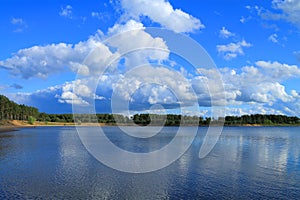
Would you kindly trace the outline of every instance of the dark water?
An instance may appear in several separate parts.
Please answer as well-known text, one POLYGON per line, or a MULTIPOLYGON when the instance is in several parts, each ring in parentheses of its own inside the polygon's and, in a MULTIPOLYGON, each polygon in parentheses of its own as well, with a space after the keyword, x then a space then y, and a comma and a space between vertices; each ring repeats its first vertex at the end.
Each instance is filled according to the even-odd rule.
MULTIPOLYGON (((0 199, 204 199, 296 199, 300 199, 300 127, 226 127, 213 151, 205 159, 198 159, 198 153, 207 128, 199 128, 198 134, 191 147, 181 158, 169 166, 158 171, 142 174, 134 174, 119 172, 100 163, 86 151, 73 127, 56 127, 48 128, 43 127, 21 129, 15 132, 0 133, 0 199)), ((122 136, 119 129, 115 127, 105 127, 104 129, 109 137, 114 143, 131 151, 142 152, 160 148, 170 142, 177 128, 171 127, 164 128, 161 134, 146 142, 139 142, 129 137, 122 136)), ((95 129, 90 127, 86 131, 92 131, 95 129)))

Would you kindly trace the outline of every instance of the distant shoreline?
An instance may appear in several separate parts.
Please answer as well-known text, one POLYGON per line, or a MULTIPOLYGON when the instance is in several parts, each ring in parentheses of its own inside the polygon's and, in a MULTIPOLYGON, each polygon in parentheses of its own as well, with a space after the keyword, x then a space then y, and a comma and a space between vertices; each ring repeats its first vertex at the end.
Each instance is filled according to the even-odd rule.
MULTIPOLYGON (((38 121, 33 124, 29 124, 27 121, 17 120, 6 120, 4 124, 0 125, 0 133, 5 132, 15 131, 19 128, 41 127, 61 127, 72 126, 70 127, 79 126, 83 126, 81 127, 88 126, 92 127, 99 126, 117 126, 117 124, 113 124, 109 123, 108 124, 104 123, 86 123, 76 124, 72 122, 42 122, 38 121)), ((293 124, 295 125, 287 124, 274 124, 270 125, 258 124, 243 124, 239 125, 224 125, 224 127, 277 127, 275 126, 282 127, 286 127, 284 126, 292 127, 296 127, 300 126, 299 124, 293 124)), ((130 126, 132 125, 126 124, 120 124, 118 125, 125 126, 130 126)), ((206 127, 208 126, 201 125, 198 127, 206 127)))

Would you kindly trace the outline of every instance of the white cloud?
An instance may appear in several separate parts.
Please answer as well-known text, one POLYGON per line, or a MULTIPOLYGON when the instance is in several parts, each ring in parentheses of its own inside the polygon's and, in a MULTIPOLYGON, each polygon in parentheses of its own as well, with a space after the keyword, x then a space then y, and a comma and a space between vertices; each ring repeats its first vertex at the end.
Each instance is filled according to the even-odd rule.
MULTIPOLYGON (((149 105, 158 104, 169 105, 169 108, 178 108, 179 105, 192 106, 193 102, 198 101, 200 106, 210 106, 211 98, 208 88, 208 84, 214 84, 214 80, 209 82, 217 71, 202 69, 200 73, 206 76, 198 76, 187 79, 178 71, 162 67, 145 66, 128 71, 126 74, 111 74, 103 75, 98 82, 98 77, 90 77, 86 79, 81 79, 33 93, 19 96, 20 103, 25 103, 32 102, 36 103, 47 102, 56 106, 66 106, 72 103, 80 105, 84 107, 91 104, 95 100, 101 101, 98 106, 102 109, 110 106, 110 102, 111 92, 114 91, 123 101, 127 101, 140 105, 134 109, 148 109, 149 105), (55 104, 55 101, 60 104, 55 104), (196 96, 192 92, 194 91, 196 96)), ((286 80, 292 78, 300 78, 300 69, 298 66, 285 64, 277 62, 257 61, 254 66, 244 66, 239 70, 235 70, 228 68, 220 68, 223 78, 227 104, 229 107, 226 114, 254 114, 258 113, 267 114, 278 114, 299 115, 300 111, 300 98, 299 91, 291 90, 289 93, 282 83, 286 80)), ((218 97, 218 93, 212 94, 218 97)), ((211 89, 215 86, 210 85, 211 89)))
POLYGON ((285 19, 286 20, 291 23, 296 24, 300 29, 300 1, 298 0, 273 0, 272 2, 274 9, 279 10, 283 11, 282 12, 281 18, 285 19))
MULTIPOLYGON (((38 46, 20 50, 11 57, 0 62, 0 66, 11 71, 12 75, 17 75, 27 79, 32 77, 45 78, 54 73, 59 73, 65 69, 74 71, 85 77, 90 76, 89 78, 68 82, 62 85, 27 95, 26 98, 44 98, 44 103, 50 96, 60 103, 66 105, 75 104, 85 106, 96 100, 101 102, 102 107, 108 104, 102 104, 105 101, 109 102, 112 91, 117 91, 120 98, 133 102, 139 103, 144 106, 156 104, 170 105, 173 109, 181 105, 190 106, 196 101, 202 106, 210 106, 211 100, 210 94, 221 96, 216 89, 214 93, 214 78, 216 71, 206 72, 202 71, 205 76, 185 76, 174 68, 152 67, 150 63, 161 63, 169 59, 170 52, 166 43, 162 38, 154 37, 147 33, 143 24, 139 21, 140 17, 145 16, 167 28, 171 29, 177 32, 191 32, 204 27, 198 19, 178 9, 174 9, 168 1, 162 0, 154 0, 150 1, 142 0, 120 0, 126 15, 130 17, 128 21, 121 21, 109 29, 106 36, 102 33, 98 33, 87 40, 73 45, 63 43, 38 46), (121 72, 117 63, 108 66, 109 61, 121 57, 124 58, 124 65, 126 69, 121 72), (108 39, 103 43, 103 38, 116 35, 108 39), (208 84, 213 84, 209 87, 213 91, 208 91, 208 84), (109 67, 104 76, 102 72, 109 67), (147 67, 135 68, 142 65, 147 67), (101 72, 102 77, 98 77, 101 72)), ((290 65, 277 62, 263 61, 257 61, 254 66, 244 66, 241 70, 221 69, 223 75, 226 100, 229 105, 237 106, 247 104, 249 109, 238 108, 232 112, 239 113, 253 113, 257 112, 264 113, 272 112, 277 113, 283 112, 300 111, 300 102, 299 93, 295 89, 288 93, 282 82, 288 79, 300 77, 300 69, 295 65, 290 65), (298 109, 295 105, 299 105, 298 109)), ((253 46, 249 43, 243 40, 238 42, 225 45, 217 45, 218 52, 228 60, 244 54, 244 48, 253 46)), ((72 7, 68 5, 60 11, 60 15, 65 17, 72 18, 72 7)), ((219 36, 227 39, 235 35, 223 26, 219 36)), ((272 34, 269 40, 277 41, 277 34, 272 34)), ((22 23, 22 20, 16 19, 10 23, 17 24, 22 23)), ((100 13, 92 12, 92 17, 99 17, 100 13)))
POLYGON ((291 93, 292 96, 296 98, 299 98, 300 97, 299 93, 295 90, 292 90, 291 93))
POLYGON ((117 35, 107 42, 109 46, 117 48, 117 52, 125 58, 125 66, 129 69, 133 67, 145 64, 148 64, 149 60, 156 60, 160 62, 169 58, 169 51, 167 46, 164 40, 158 37, 154 38, 148 33, 144 31, 144 26, 139 22, 133 20, 129 20, 126 24, 117 24, 112 27, 108 31, 110 35, 117 34, 117 35))
POLYGON ((243 24, 252 19, 252 17, 250 16, 246 17, 242 16, 241 15, 240 22, 243 24))
POLYGON ((95 77, 89 77, 85 79, 77 79, 76 81, 68 82, 62 85, 46 89, 46 90, 36 92, 32 94, 29 94, 30 98, 37 96, 42 96, 51 93, 60 104, 74 104, 85 107, 85 106, 92 105, 93 100, 100 100, 102 106, 102 102, 110 99, 113 90, 122 101, 127 101, 134 102, 140 106, 135 109, 148 109, 147 105, 159 104, 168 105, 171 107, 177 108, 179 104, 189 106, 189 102, 197 102, 197 98, 193 95, 191 86, 192 86, 188 79, 186 79, 177 71, 161 67, 144 66, 130 71, 126 75, 119 74, 106 76, 102 76, 99 80, 95 77))
POLYGON ((237 116, 253 114, 273 114, 282 115, 286 113, 280 111, 273 108, 263 106, 259 105, 250 105, 245 108, 235 107, 227 107, 226 110, 226 115, 231 116, 237 116))
MULTIPOLYGON (((276 62, 258 61, 255 66, 243 66, 240 72, 227 68, 220 69, 223 76, 226 100, 228 105, 240 106, 241 105, 247 105, 251 107, 247 110, 240 110, 240 113, 283 113, 288 114, 285 108, 278 107, 285 104, 285 107, 291 107, 298 97, 299 100, 299 94, 295 91, 287 92, 282 82, 291 78, 300 78, 300 70, 297 66, 284 64, 276 62)), ((145 67, 135 69, 128 74, 123 75, 111 82, 110 87, 124 100, 132 102, 152 105, 157 103, 162 104, 167 104, 175 106, 182 101, 189 106, 196 100, 202 106, 209 106, 211 102, 211 95, 217 96, 220 95, 216 91, 213 95, 208 89, 208 84, 214 84, 214 80, 209 82, 216 72, 212 70, 205 72, 205 68, 200 71, 206 76, 197 76, 190 79, 185 78, 178 72, 170 70, 164 68, 147 66, 147 70, 145 67), (193 96, 193 90, 196 96, 193 96)), ((210 85, 210 89, 215 86, 210 85)))
POLYGON ((103 12, 91 12, 91 16, 94 18, 98 19, 99 20, 104 20, 102 21, 109 19, 110 17, 109 13, 103 12))
POLYGON ((257 91, 253 91, 251 95, 249 96, 251 100, 261 103, 266 103, 270 105, 279 100, 284 101, 282 102, 287 102, 292 99, 285 91, 285 87, 277 82, 273 83, 269 82, 265 82, 263 83, 259 83, 255 89, 257 89, 257 91))
POLYGON ((89 100, 98 99, 101 97, 92 92, 92 86, 91 86, 94 80, 95 79, 91 78, 89 79, 78 79, 74 81, 70 82, 68 82, 60 86, 62 91, 60 95, 56 93, 55 97, 59 99, 57 100, 61 103, 74 104, 84 106, 89 105, 89 100))
POLYGON ((10 70, 13 75, 20 75, 24 78, 27 79, 31 77, 38 77, 43 78, 47 77, 51 73, 53 73, 61 71, 63 67, 66 63, 65 64, 66 57, 71 57, 72 45, 69 45, 62 43, 58 44, 54 44, 45 46, 35 46, 30 48, 24 49, 19 50, 14 56, 3 61, 0 61, 0 66, 10 70))
POLYGON ((81 75, 89 75, 96 76, 103 72, 106 69, 112 71, 116 70, 118 58, 115 63, 111 63, 108 67, 109 62, 117 58, 121 55, 125 60, 125 65, 128 69, 141 64, 148 64, 149 60, 161 62, 163 60, 168 59, 169 53, 168 48, 163 39, 156 37, 157 38, 152 37, 149 33, 145 32, 142 24, 133 20, 129 20, 126 24, 115 24, 108 32, 109 36, 117 35, 104 41, 105 45, 102 40, 104 33, 100 32, 91 37, 86 41, 82 41, 74 45, 62 43, 42 46, 35 46, 20 50, 10 58, 0 61, 0 67, 7 69, 14 75, 27 79, 32 77, 45 78, 52 74, 59 73, 65 70, 72 70, 73 72, 77 72, 81 75), (129 32, 123 33, 126 31, 131 31, 129 32))
POLYGON ((222 38, 228 38, 234 36, 235 34, 231 32, 224 27, 222 27, 222 28, 219 32, 219 36, 222 38))
POLYGON ((287 105, 293 104, 297 93, 293 90, 289 95, 286 91, 286 89, 281 83, 286 80, 292 78, 300 78, 300 68, 294 65, 289 65, 276 62, 257 61, 255 66, 246 66, 242 68, 240 73, 231 73, 231 70, 227 68, 222 69, 223 79, 226 87, 226 93, 232 91, 237 94, 235 99, 233 97, 232 100, 234 100, 231 104, 248 103, 254 106, 263 106, 270 107, 275 105, 279 105, 279 103, 287 105))
POLYGON ((257 15, 261 17, 262 19, 267 20, 271 20, 275 21, 280 20, 284 20, 290 23, 296 25, 299 29, 300 27, 300 1, 298 0, 272 0, 272 9, 269 10, 262 7, 257 7, 259 6, 250 7, 249 5, 249 10, 253 10, 256 11, 257 15))
POLYGON ((102 15, 98 12, 92 12, 91 15, 93 17, 98 18, 102 15))
POLYGON ((72 9, 73 9, 71 5, 68 5, 64 7, 61 7, 61 12, 60 10, 59 15, 67 18, 72 19, 72 9))
POLYGON ((274 43, 278 43, 278 36, 275 32, 274 34, 270 35, 268 39, 270 41, 274 43))
POLYGON ((117 23, 112 27, 108 29, 108 33, 109 35, 113 35, 122 33, 134 30, 138 30, 145 29, 144 25, 141 23, 134 20, 128 20, 125 24, 121 24, 117 23))
POLYGON ((153 67, 150 65, 136 68, 120 78, 120 80, 112 85, 115 93, 122 99, 128 101, 137 101, 133 99, 134 93, 139 93, 138 98, 139 101, 145 101, 144 103, 154 104, 158 103, 165 104, 177 104, 181 102, 186 103, 196 101, 195 96, 192 92, 191 83, 178 72, 177 71, 162 67, 153 67))
POLYGON ((14 25, 15 28, 13 32, 23 32, 27 27, 28 29, 28 27, 25 21, 23 21, 25 20, 21 18, 17 18, 13 17, 11 20, 11 24, 14 25))
POLYGON ((172 5, 168 1, 162 0, 121 0, 121 4, 127 15, 136 19, 142 16, 148 16, 151 20, 160 24, 163 26, 176 32, 192 32, 199 29, 204 28, 204 25, 200 21, 200 20, 186 13, 179 9, 174 9, 172 5))
POLYGON ((107 99, 103 96, 101 96, 94 94, 94 99, 97 100, 105 100, 107 99))
POLYGON ((61 43, 57 44, 53 44, 42 46, 35 46, 28 48, 20 50, 11 57, 6 59, 7 60, 0 61, 0 66, 5 69, 10 70, 11 74, 16 76, 20 76, 25 79, 34 77, 43 78, 47 78, 51 74, 59 73, 70 68, 72 71, 77 72, 78 69, 80 74, 84 75, 88 75, 88 73, 96 72, 102 68, 107 66, 102 66, 109 57, 113 55, 110 51, 109 48, 102 43, 101 42, 99 34, 95 34, 97 35, 91 37, 86 41, 80 42, 74 45, 70 44, 61 43), (93 66, 91 62, 89 66, 83 65, 84 58, 93 50, 98 50, 94 52, 100 52, 100 54, 95 55, 95 62, 97 62, 97 66, 93 66))
POLYGON ((253 45, 243 40, 240 42, 234 43, 230 43, 226 45, 217 45, 217 51, 222 54, 225 60, 229 60, 233 58, 235 58, 239 55, 244 55, 243 47, 250 47, 253 45))
POLYGON ((73 93, 68 91, 69 92, 64 92, 59 100, 60 103, 66 103, 75 105, 79 105, 83 106, 88 105, 90 104, 84 100, 76 95, 76 94, 73 93))
POLYGON ((14 16, 11 20, 11 23, 14 25, 20 25, 24 24, 24 22, 22 18, 14 18, 14 16))
POLYGON ((277 81, 283 81, 290 78, 296 77, 300 77, 300 70, 298 66, 297 65, 293 65, 283 64, 275 61, 275 62, 258 61, 257 60, 256 65, 261 68, 263 73, 266 75, 266 79, 277 81))
MULTIPOLYGON (((262 61, 257 61, 254 66, 245 66, 238 70, 234 70, 230 68, 220 68, 224 85, 227 104, 229 107, 226 114, 234 114, 238 115, 243 114, 255 114, 259 113, 266 114, 276 114, 299 115, 300 111, 300 107, 296 107, 300 105, 300 96, 298 91, 294 90, 288 92, 286 87, 283 84, 286 80, 291 79, 300 78, 300 68, 295 65, 290 65, 278 62, 262 61)), ((209 94, 205 85, 201 85, 199 81, 195 81, 193 86, 197 94, 201 94, 200 99, 205 100, 204 96, 209 94)), ((210 72, 206 72, 203 74, 210 74, 210 72)))
POLYGON ((246 19, 243 15, 240 19, 241 24, 242 23, 245 23, 246 21, 246 19))

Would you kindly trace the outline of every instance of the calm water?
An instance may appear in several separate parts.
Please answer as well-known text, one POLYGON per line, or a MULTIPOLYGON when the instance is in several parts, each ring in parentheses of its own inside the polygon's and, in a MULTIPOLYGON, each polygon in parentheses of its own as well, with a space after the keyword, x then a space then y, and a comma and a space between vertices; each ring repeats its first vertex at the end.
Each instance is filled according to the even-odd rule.
MULTIPOLYGON (((300 199, 300 127, 226 127, 213 151, 205 159, 198 159, 198 153, 207 128, 199 128, 198 134, 191 147, 179 160, 167 167, 158 171, 144 174, 132 174, 120 172, 109 168, 99 162, 86 151, 73 127, 47 127, 21 129, 15 132, 0 133, 0 199, 14 198, 21 199, 63 199, 197 199, 203 198, 210 199, 267 199, 271 198, 282 199, 300 199)), ((145 152, 161 148, 170 141, 177 129, 171 126, 163 129, 161 134, 147 140, 139 140, 122 135, 117 127, 105 127, 104 129, 109 138, 117 145, 128 150, 138 152, 145 152)), ((95 131, 95 128, 89 127, 86 131, 95 131)))

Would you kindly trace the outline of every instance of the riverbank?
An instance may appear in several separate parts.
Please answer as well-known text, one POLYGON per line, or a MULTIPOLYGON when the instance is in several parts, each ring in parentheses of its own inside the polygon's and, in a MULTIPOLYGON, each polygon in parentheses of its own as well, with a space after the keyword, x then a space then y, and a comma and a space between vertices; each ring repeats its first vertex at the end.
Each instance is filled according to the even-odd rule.
MULTIPOLYGON (((17 128, 36 127, 40 127, 67 126, 117 126, 117 125, 117 124, 97 123, 84 123, 76 124, 72 122, 45 122, 37 121, 32 124, 29 124, 28 121, 18 120, 4 120, 0 121, 0 133, 5 132, 17 130, 17 128)), ((292 124, 294 125, 288 124, 267 124, 269 125, 263 124, 240 124, 238 125, 223 125, 229 127, 233 126, 248 127, 252 127, 281 126, 300 126, 299 124, 292 124)), ((118 124, 122 126, 131 126, 128 124, 118 124)))
POLYGON ((30 124, 26 121, 20 120, 3 120, 1 121, 0 122, 0 133, 3 132, 7 132, 17 130, 17 128, 37 127, 44 127, 63 126, 107 126, 111 124, 97 123, 86 123, 76 124, 72 122, 43 122, 37 121, 32 124, 30 124))

